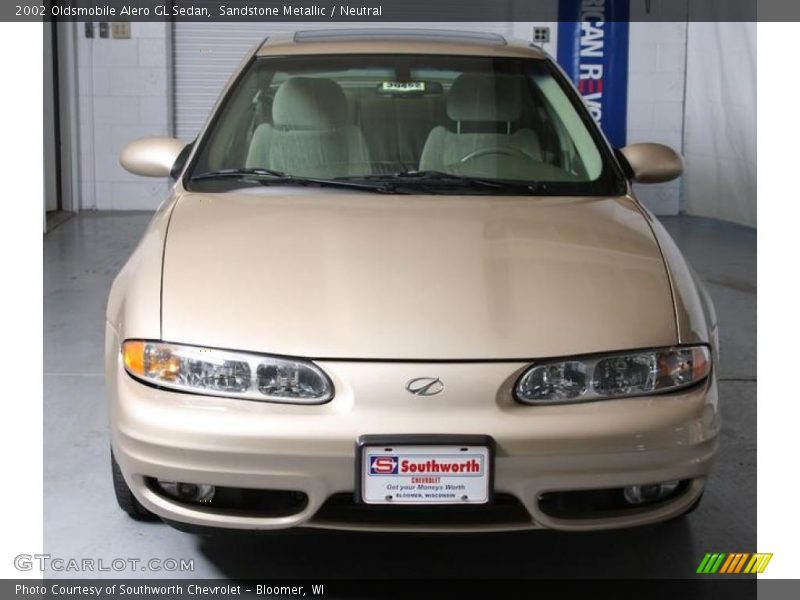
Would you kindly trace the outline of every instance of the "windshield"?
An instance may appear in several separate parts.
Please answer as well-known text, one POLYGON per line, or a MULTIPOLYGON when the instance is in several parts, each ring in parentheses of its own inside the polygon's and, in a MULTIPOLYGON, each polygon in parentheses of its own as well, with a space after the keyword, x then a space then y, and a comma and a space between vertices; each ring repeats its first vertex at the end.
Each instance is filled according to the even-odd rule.
POLYGON ((359 188, 414 193, 415 187, 428 193, 532 193, 550 195, 611 195, 624 193, 624 181, 599 134, 575 94, 547 60, 464 56, 384 55, 314 56, 255 58, 235 84, 212 123, 185 178, 188 189, 219 190, 268 183, 337 183, 359 188))

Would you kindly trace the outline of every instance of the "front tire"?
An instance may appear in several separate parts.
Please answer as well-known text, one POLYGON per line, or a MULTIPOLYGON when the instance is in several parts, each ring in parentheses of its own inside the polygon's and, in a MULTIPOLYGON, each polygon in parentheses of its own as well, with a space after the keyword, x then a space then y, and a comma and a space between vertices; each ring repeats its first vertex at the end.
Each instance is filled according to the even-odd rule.
POLYGON ((112 450, 111 455, 111 463, 112 477, 115 495, 119 507, 131 517, 137 520, 157 520, 156 515, 145 508, 135 497, 124 479, 119 466, 114 456, 112 450))

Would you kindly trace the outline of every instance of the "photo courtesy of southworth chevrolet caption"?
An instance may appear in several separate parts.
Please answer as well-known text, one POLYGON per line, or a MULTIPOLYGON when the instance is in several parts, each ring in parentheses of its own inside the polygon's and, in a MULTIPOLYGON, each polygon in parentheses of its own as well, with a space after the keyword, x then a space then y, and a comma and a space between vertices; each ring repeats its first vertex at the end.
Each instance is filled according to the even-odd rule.
POLYGON ((484 597, 563 582, 640 594, 658 578, 667 594, 684 597, 753 597, 758 579, 780 571, 785 551, 757 536, 756 161, 756 18, 720 3, 715 21, 693 0, 680 0, 682 8, 639 0, 371 1, 346 3, 219 1, 126 3, 94 0, 20 5, 20 22, 43 30, 43 536, 40 544, 15 548, 8 562, 16 577, 43 577, 54 585, 99 590, 99 597, 264 596, 395 597, 406 583, 440 596, 484 597))

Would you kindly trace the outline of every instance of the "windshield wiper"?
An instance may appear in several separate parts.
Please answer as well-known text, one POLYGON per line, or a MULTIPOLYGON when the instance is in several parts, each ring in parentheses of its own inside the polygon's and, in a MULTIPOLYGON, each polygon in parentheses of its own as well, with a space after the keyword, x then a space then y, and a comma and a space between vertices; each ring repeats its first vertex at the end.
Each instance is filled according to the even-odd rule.
POLYGON ((238 169, 223 169, 199 174, 191 177, 190 181, 218 180, 227 178, 238 179, 252 179, 263 185, 279 184, 290 185, 314 185, 355 189, 380 193, 401 193, 400 190, 421 187, 431 190, 440 190, 449 185, 462 188, 483 189, 488 191, 495 190, 510 190, 527 193, 540 193, 548 187, 543 183, 484 178, 454 174, 432 170, 416 171, 412 170, 386 174, 369 174, 329 179, 299 176, 272 169, 262 168, 240 168, 238 169))
POLYGON ((327 179, 292 175, 281 171, 263 168, 242 168, 238 169, 223 169, 199 174, 191 177, 189 181, 204 181, 230 178, 237 179, 253 179, 262 185, 279 184, 314 185, 347 188, 384 193, 390 193, 394 191, 394 187, 388 182, 378 181, 367 183, 363 183, 356 181, 351 181, 345 178, 327 179))
POLYGON ((224 169, 202 173, 191 177, 191 180, 204 180, 228 178, 265 177, 275 178, 280 180, 291 178, 289 174, 277 170, 258 168, 241 168, 237 169, 224 169))
POLYGON ((448 173, 434 170, 424 170, 418 171, 410 170, 387 174, 380 174, 357 176, 342 178, 336 178, 337 181, 355 180, 360 181, 378 181, 402 184, 413 184, 417 182, 424 185, 429 183, 446 185, 451 184, 462 185, 474 188, 495 189, 511 189, 533 193, 544 191, 547 187, 545 183, 510 180, 493 179, 448 173))

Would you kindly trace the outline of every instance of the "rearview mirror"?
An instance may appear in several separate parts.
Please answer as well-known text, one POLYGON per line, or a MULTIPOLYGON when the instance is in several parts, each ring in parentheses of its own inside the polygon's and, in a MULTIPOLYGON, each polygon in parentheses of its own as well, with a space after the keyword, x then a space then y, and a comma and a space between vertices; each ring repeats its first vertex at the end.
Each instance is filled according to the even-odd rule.
POLYGON ((123 149, 120 155, 120 163, 125 169, 133 174, 150 177, 169 177, 172 169, 185 144, 179 140, 169 137, 148 137, 136 140, 127 144, 123 149))
POLYGON ((633 180, 640 183, 660 183, 677 179, 683 172, 683 161, 680 155, 667 146, 655 143, 636 143, 624 147, 619 151, 627 161, 630 167, 633 180))

